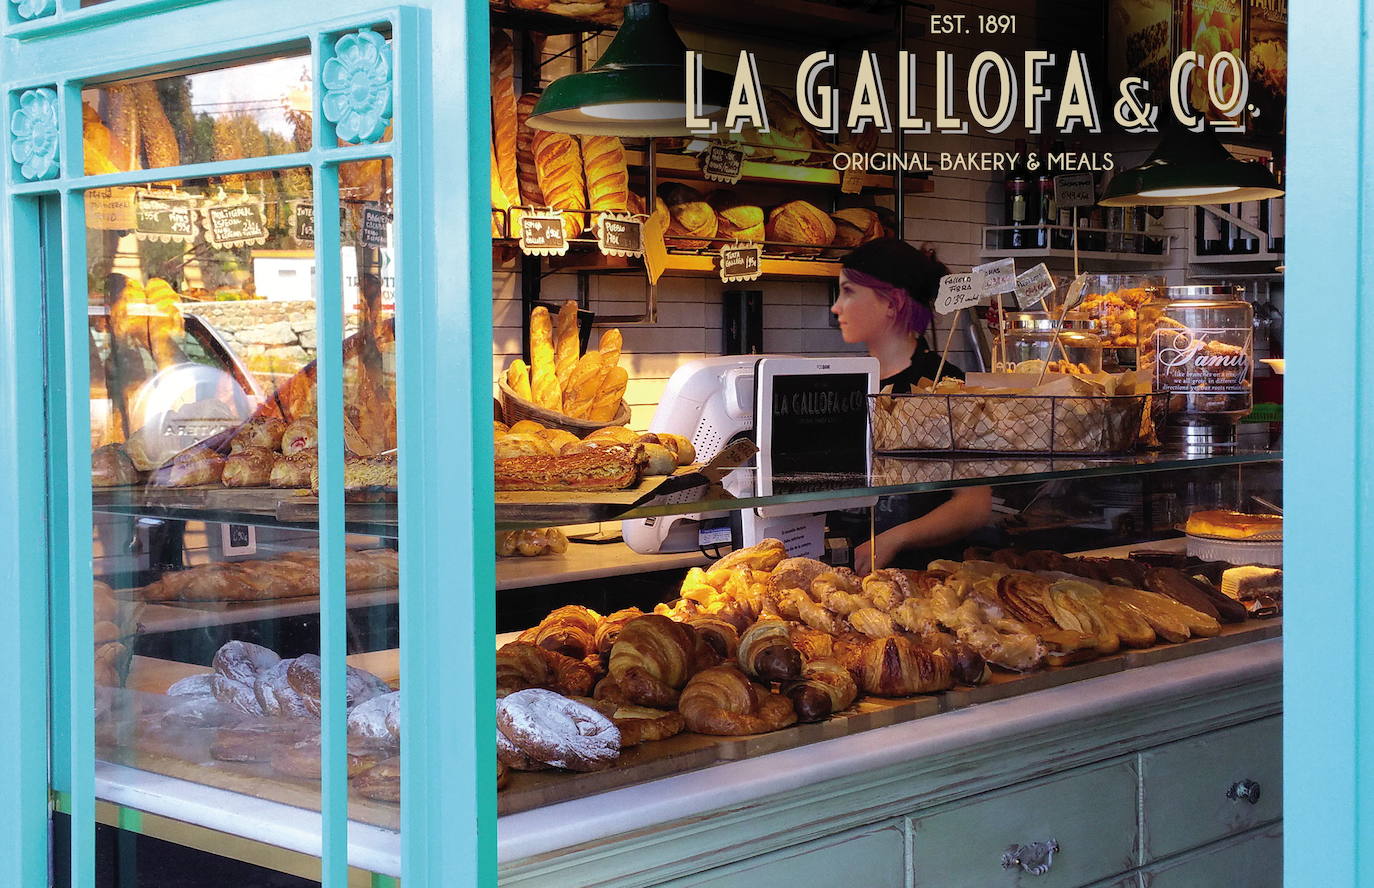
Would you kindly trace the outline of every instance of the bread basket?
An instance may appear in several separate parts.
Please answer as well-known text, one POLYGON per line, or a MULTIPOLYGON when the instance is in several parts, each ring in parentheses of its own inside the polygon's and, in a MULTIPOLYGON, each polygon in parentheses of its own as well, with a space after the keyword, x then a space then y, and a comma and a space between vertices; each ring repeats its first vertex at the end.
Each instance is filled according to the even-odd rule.
POLYGON ((508 385, 503 375, 498 380, 503 421, 508 425, 524 420, 532 420, 548 428, 562 429, 582 437, 602 427, 628 425, 631 417, 630 408, 622 398, 615 416, 610 421, 602 422, 576 419, 540 406, 519 397, 508 385))

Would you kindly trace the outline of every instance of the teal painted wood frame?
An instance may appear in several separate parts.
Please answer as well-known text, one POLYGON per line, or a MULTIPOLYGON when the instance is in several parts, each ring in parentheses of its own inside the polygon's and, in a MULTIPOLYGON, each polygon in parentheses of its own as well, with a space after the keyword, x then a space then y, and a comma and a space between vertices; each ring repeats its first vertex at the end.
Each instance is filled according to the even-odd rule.
MULTIPOLYGON (((79 11, 72 0, 61 0, 56 15, 22 25, 10 18, 0 58, 6 100, 27 87, 55 85, 62 100, 62 173, 54 180, 22 184, 5 176, 3 227, 6 272, 0 294, 0 543, 0 607, 13 618, 0 627, 0 664, 22 679, 0 689, 0 700, 21 716, 0 726, 0 804, 15 814, 0 853, 0 879, 17 886, 46 883, 48 672, 54 715, 93 711, 91 662, 92 632, 89 597, 68 592, 91 588, 90 499, 83 192, 84 188, 307 165, 314 171, 317 208, 337 201, 339 163, 391 156, 396 197, 398 430, 401 465, 401 597, 404 746, 402 864, 406 882, 418 885, 495 884, 494 716, 491 708, 493 607, 491 442, 486 427, 490 406, 490 262, 486 231, 488 161, 484 146, 487 118, 487 5, 473 2, 378 8, 347 0, 285 5, 267 0, 130 0, 79 11), (80 90, 82 83, 206 67, 286 47, 313 47, 317 70, 333 35, 376 23, 390 27, 396 68, 394 139, 390 143, 336 148, 325 125, 310 152, 95 177, 81 177, 80 90), (45 270, 49 349, 33 334, 42 327, 45 270), (45 265, 34 261, 42 243, 64 247, 45 265), (49 588, 52 594, 53 663, 46 652, 49 588), (46 405, 33 373, 44 366, 50 396, 46 405), (47 515, 52 539, 35 539, 47 515)), ((326 661, 324 742, 328 753, 342 750, 343 561, 341 420, 342 370, 338 350, 323 350, 319 372, 322 456, 321 539, 322 654, 326 661)), ((65 716, 55 725, 52 787, 69 795, 73 821, 73 885, 92 885, 94 736, 91 719, 65 716)), ((316 226, 319 279, 318 342, 342 341, 337 215, 321 212, 316 226)), ((340 756, 331 755, 323 788, 325 885, 346 884, 347 793, 340 756)))
POLYGON ((1365 0, 1330 0, 1320 3, 1290 3, 1286 307, 1286 410, 1284 483, 1286 514, 1285 564, 1290 591, 1285 618, 1285 774, 1284 868, 1286 885, 1331 888, 1369 884, 1374 844, 1374 569, 1374 399, 1374 279, 1368 269, 1374 254, 1374 180, 1369 175, 1374 137, 1370 130, 1374 79, 1369 63, 1374 4, 1365 0))

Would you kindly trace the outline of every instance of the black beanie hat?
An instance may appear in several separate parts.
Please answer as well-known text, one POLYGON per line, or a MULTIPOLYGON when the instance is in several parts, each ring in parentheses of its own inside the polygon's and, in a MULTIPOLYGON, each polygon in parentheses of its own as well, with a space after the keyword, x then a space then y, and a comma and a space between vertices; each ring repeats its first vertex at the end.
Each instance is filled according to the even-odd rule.
POLYGON ((947 268, 931 254, 920 250, 903 240, 892 238, 881 238, 864 243, 846 255, 841 261, 842 267, 862 272, 897 287, 903 287, 912 298, 928 306, 932 306, 938 291, 940 278, 949 273, 947 268))

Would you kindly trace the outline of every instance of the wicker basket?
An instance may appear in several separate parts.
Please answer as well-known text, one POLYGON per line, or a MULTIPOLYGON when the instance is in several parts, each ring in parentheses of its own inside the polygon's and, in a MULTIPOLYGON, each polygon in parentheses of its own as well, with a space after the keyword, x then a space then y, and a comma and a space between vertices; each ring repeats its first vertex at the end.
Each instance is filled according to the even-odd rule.
POLYGON ((508 426, 522 420, 532 420, 548 428, 562 429, 582 437, 602 427, 629 425, 631 416, 630 410, 623 398, 614 418, 606 423, 576 419, 540 406, 518 397, 502 377, 498 380, 503 420, 508 426))

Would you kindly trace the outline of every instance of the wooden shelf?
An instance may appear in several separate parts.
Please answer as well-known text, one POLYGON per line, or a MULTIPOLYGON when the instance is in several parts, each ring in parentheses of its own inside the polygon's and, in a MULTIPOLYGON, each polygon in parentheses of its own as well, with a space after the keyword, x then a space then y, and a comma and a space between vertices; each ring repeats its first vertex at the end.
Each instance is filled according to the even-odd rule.
MULTIPOLYGON (((841 173, 833 168, 747 160, 742 163, 742 183, 748 183, 827 188, 838 188, 841 183, 841 173)), ((686 154, 659 153, 656 158, 656 169, 659 177, 703 180, 698 157, 686 154)), ((883 174, 866 174, 862 186, 867 191, 891 192, 895 186, 893 176, 883 174)), ((929 193, 935 189, 933 179, 913 173, 905 178, 904 185, 907 194, 929 193)), ((648 163, 647 152, 638 150, 626 150, 627 161, 631 167, 646 168, 648 163)))

